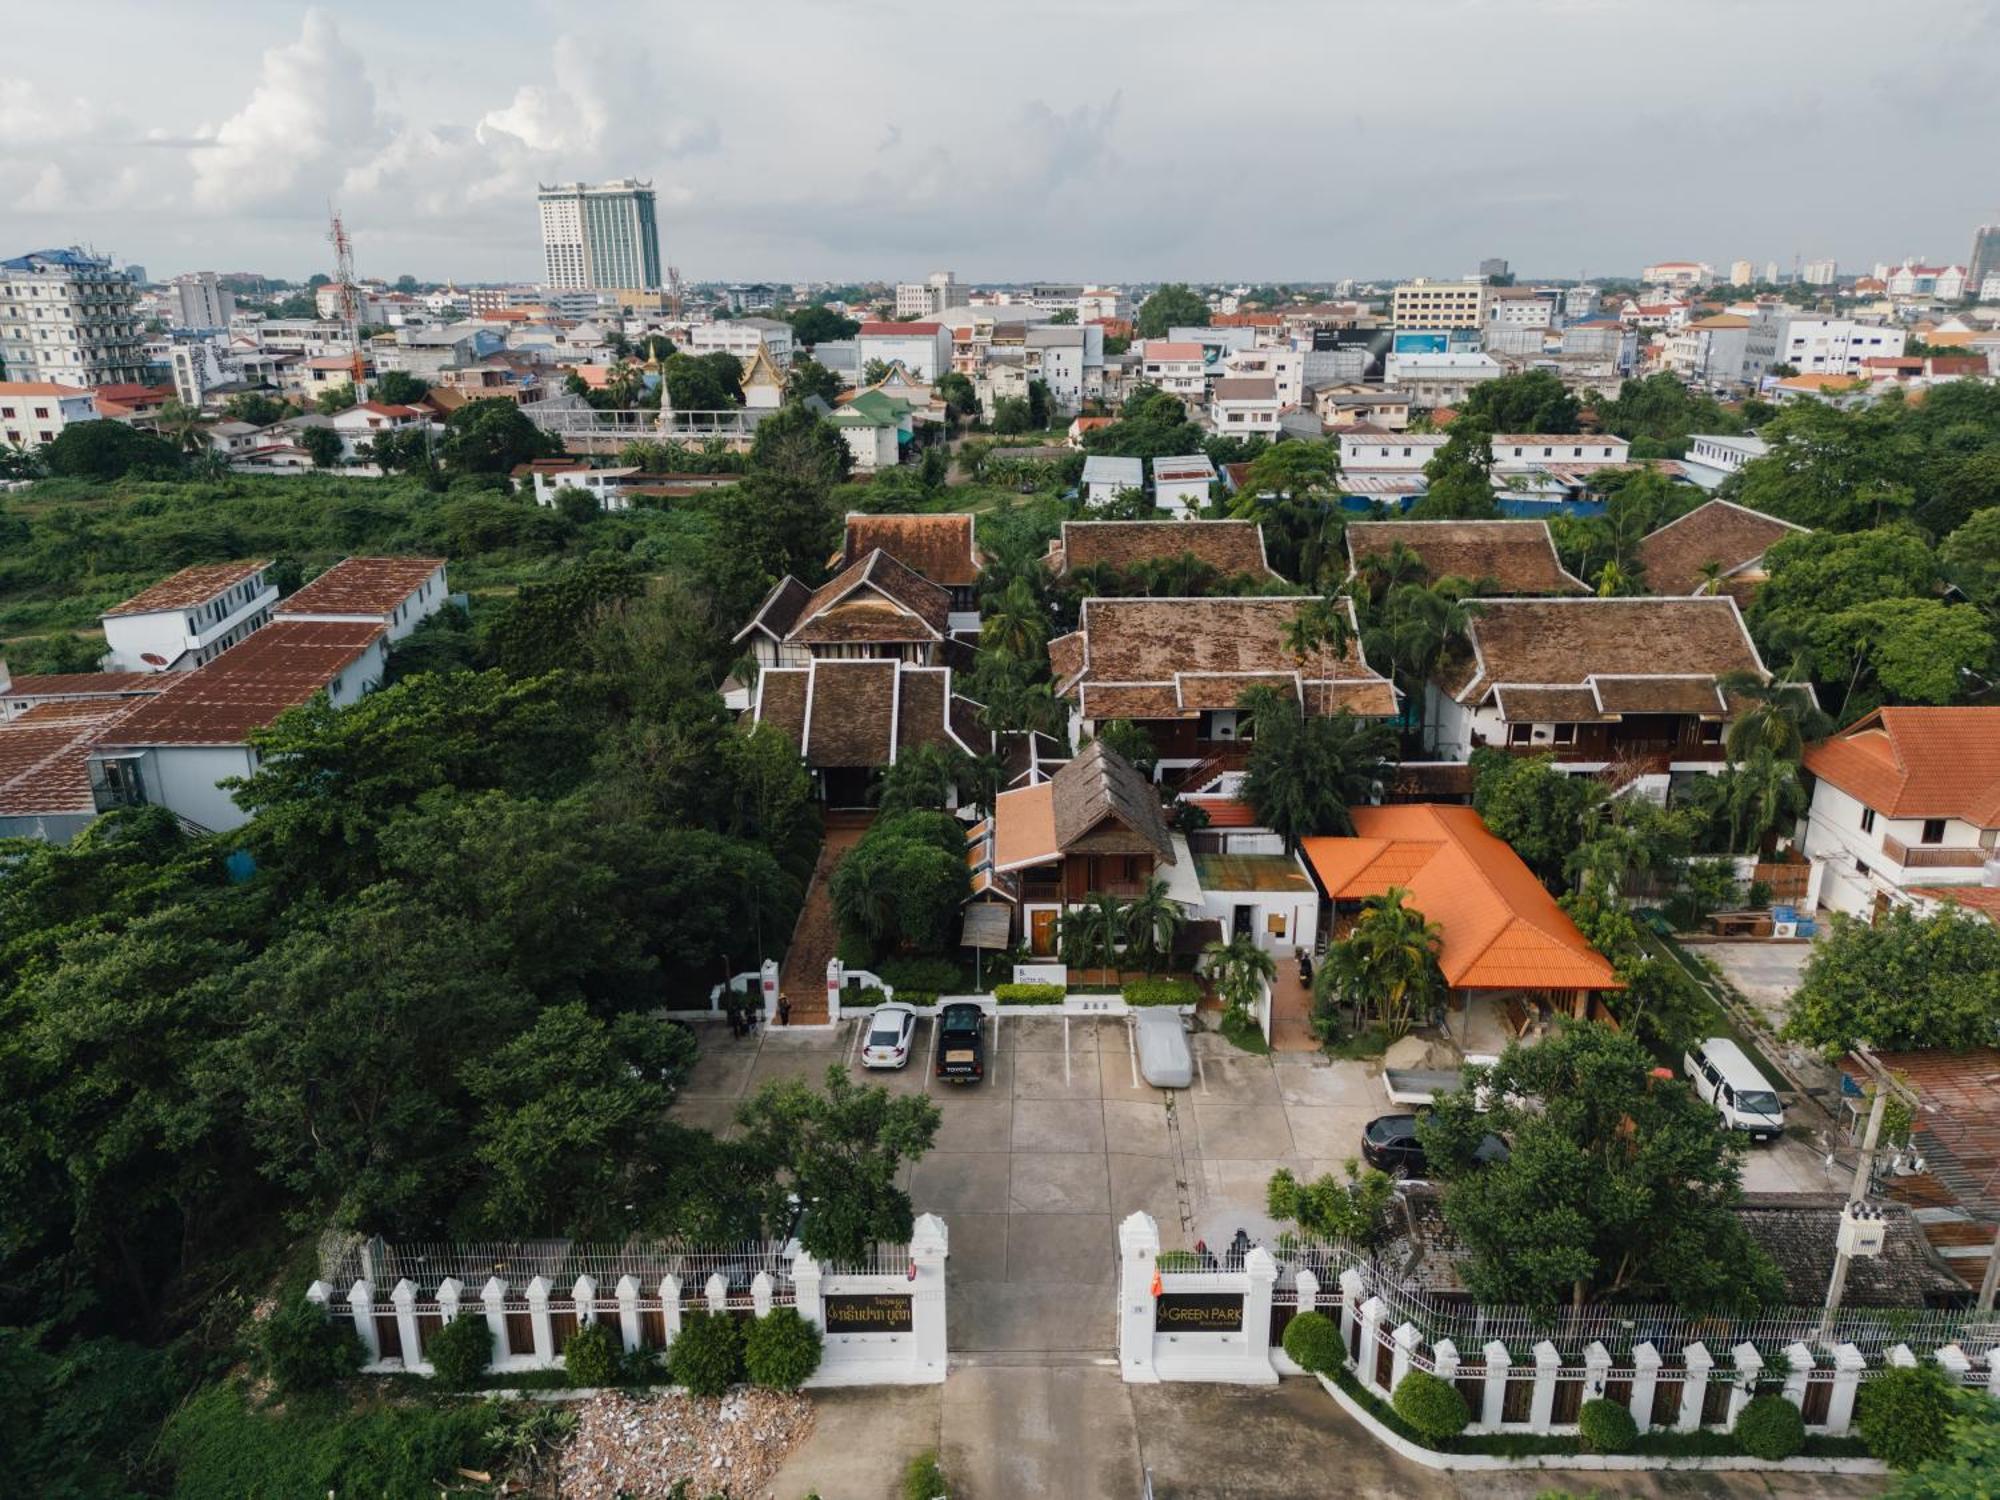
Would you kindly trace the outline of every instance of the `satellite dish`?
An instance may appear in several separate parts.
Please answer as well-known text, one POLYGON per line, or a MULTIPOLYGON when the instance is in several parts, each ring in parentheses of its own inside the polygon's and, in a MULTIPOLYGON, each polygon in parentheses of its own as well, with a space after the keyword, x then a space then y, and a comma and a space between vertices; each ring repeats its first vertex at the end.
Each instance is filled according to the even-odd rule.
POLYGON ((168 665, 167 659, 158 654, 150 652, 141 653, 141 660, 147 664, 155 667, 164 668, 168 665))

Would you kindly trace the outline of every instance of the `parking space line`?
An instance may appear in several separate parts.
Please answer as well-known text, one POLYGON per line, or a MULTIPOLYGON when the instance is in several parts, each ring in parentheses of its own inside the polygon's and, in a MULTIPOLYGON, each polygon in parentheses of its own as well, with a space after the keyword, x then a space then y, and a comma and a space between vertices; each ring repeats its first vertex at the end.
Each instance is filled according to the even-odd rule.
POLYGON ((863 1044, 868 1029, 869 1021, 863 1020, 857 1026, 853 1057, 850 1066, 859 1067, 863 1044))
POLYGON ((1063 1020, 1065 1035, 1065 1085, 1066 1089, 1071 1085, 1070 1032, 1070 1017, 1065 1013, 1063 1020))
POLYGON ((1209 1094, 1200 1052, 1196 1049, 1194 1059, 1196 1066, 1201 1093, 1205 1096, 1209 1094))
POLYGON ((924 1092, 929 1093, 935 1072, 936 1052, 936 1035, 940 1017, 935 1015, 930 1018, 931 1023, 930 1044, 926 1047, 924 1069, 924 1092))
POLYGON ((1132 1087, 1136 1090, 1141 1087, 1136 1062, 1136 1048, 1134 1023, 1129 1015, 1126 1019, 1126 1026, 1128 1042, 1128 1055, 1130 1063, 1132 1087))

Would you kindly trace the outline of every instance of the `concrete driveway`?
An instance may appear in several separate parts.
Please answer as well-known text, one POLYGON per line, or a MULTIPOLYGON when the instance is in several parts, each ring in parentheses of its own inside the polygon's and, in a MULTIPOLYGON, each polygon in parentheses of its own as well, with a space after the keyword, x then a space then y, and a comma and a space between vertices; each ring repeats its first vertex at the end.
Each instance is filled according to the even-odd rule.
POLYGON ((1812 942, 1718 941, 1684 945, 1691 955, 1712 960, 1736 989, 1758 1009, 1766 1025, 1774 1031, 1784 1026, 1788 1002, 1798 987, 1806 963, 1814 949, 1812 942))

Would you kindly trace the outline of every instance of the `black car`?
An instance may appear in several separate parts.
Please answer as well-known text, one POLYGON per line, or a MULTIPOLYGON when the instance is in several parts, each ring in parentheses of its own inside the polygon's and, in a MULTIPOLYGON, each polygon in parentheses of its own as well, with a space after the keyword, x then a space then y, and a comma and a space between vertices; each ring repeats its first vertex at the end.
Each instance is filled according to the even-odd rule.
MULTIPOLYGON (((1392 1175, 1422 1178, 1429 1171, 1426 1154, 1417 1134, 1418 1116, 1404 1113, 1380 1116, 1366 1124, 1362 1139, 1362 1155, 1369 1165, 1392 1175)), ((1482 1164, 1505 1162, 1509 1156, 1508 1147, 1500 1137, 1487 1133, 1475 1151, 1475 1160, 1482 1164)))
POLYGON ((954 1083, 980 1082, 984 1075, 983 1011, 978 1005, 962 1003, 944 1006, 938 1020, 935 1068, 937 1078, 954 1083))

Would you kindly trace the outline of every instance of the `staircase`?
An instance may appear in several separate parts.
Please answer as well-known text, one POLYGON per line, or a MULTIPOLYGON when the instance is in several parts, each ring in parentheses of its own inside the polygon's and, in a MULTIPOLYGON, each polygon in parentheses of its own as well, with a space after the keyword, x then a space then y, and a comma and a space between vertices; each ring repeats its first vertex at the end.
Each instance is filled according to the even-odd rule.
POLYGON ((826 997, 826 969, 837 950, 839 935, 828 886, 834 870, 874 820, 872 812, 827 814, 825 837, 780 969, 779 991, 793 1025, 825 1025, 829 1019, 826 997))
POLYGON ((1184 771, 1174 771, 1166 774, 1173 779, 1173 790, 1180 794, 1199 792, 1204 787, 1226 773, 1243 770, 1247 765, 1250 749, 1246 743, 1215 750, 1194 766, 1184 771))

